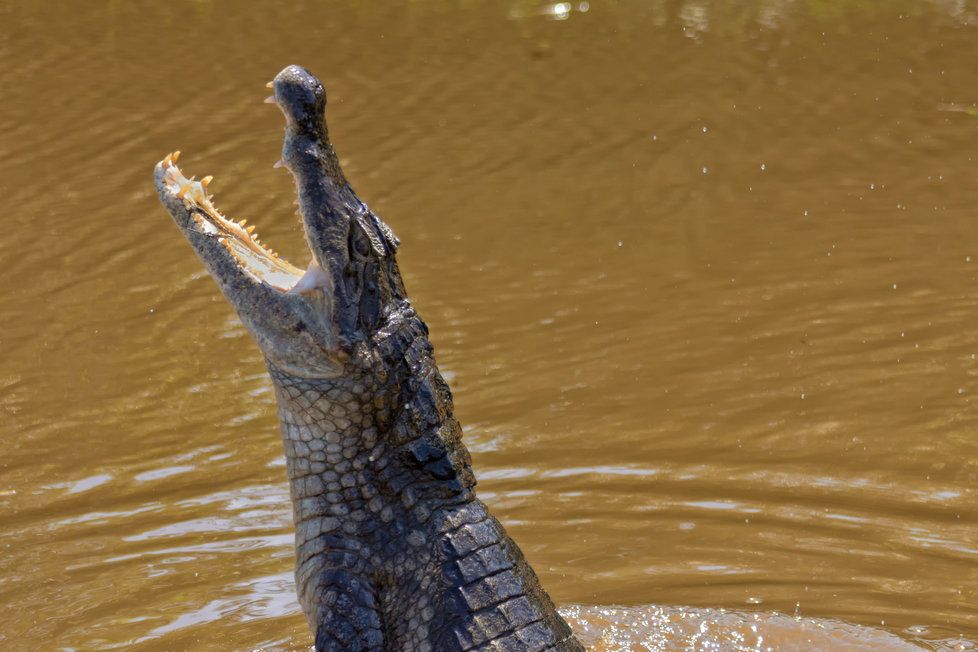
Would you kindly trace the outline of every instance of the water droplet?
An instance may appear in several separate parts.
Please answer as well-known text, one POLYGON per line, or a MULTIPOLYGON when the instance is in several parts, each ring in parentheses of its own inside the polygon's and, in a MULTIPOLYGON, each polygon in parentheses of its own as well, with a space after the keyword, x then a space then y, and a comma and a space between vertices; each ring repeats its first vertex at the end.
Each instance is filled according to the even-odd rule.
POLYGON ((548 10, 554 20, 566 20, 569 16, 572 6, 569 2, 560 2, 552 5, 548 8, 548 10))

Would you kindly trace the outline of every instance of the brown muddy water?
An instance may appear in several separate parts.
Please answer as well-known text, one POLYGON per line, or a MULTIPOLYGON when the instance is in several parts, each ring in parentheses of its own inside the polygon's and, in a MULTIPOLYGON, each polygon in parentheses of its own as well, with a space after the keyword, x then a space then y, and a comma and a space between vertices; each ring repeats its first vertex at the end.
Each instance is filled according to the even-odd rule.
POLYGON ((978 616, 978 111, 978 3, 959 0, 860 2, 854 0, 682 1, 546 4, 510 2, 357 3, 108 2, 64 5, 0 1, 0 361, 0 649, 304 650, 311 641, 293 595, 291 515, 273 397, 257 350, 154 197, 151 166, 174 148, 188 172, 214 175, 217 204, 234 217, 249 219, 278 251, 305 261, 289 175, 271 168, 280 147, 282 115, 263 104, 265 82, 287 63, 303 63, 327 82, 333 138, 356 189, 402 238, 401 266, 415 302, 430 325, 441 367, 451 381, 484 498, 509 529, 583 637, 608 650, 976 649, 978 616))

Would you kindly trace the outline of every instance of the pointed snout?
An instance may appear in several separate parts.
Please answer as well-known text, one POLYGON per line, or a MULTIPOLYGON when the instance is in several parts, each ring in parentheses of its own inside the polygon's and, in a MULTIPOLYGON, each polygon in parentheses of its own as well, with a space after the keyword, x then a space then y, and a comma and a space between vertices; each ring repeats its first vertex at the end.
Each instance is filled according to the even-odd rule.
POLYGON ((326 94, 323 85, 312 73, 298 65, 290 65, 280 71, 268 86, 273 89, 274 95, 268 99, 281 108, 289 124, 293 128, 310 133, 314 133, 325 129, 324 114, 326 103, 326 94))

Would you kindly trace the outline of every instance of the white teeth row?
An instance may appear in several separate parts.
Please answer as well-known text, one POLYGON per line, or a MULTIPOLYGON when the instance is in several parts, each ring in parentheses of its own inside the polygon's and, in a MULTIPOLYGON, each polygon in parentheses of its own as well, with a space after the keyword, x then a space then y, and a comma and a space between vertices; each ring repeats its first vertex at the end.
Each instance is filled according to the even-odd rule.
POLYGON ((261 242, 255 233, 255 225, 246 226, 248 220, 242 219, 236 223, 228 219, 218 211, 211 201, 212 195, 207 194, 206 189, 213 179, 209 174, 198 181, 193 178, 187 179, 175 164, 181 155, 178 150, 165 157, 161 163, 165 170, 168 188, 174 195, 182 200, 188 209, 195 207, 200 208, 209 215, 219 220, 227 231, 239 238, 246 241, 250 238, 264 253, 277 257, 276 253, 261 242))

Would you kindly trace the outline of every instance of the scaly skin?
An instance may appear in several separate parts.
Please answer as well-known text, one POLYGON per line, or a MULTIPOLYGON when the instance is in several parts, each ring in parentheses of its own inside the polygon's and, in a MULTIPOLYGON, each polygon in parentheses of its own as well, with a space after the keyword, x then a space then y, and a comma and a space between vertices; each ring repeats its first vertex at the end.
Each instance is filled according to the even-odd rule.
POLYGON ((318 80, 302 68, 290 65, 271 84, 287 122, 282 161, 296 179, 301 219, 314 261, 305 275, 261 246, 212 208, 204 186, 182 177, 172 155, 156 166, 156 185, 162 201, 261 348, 276 391, 296 528, 296 576, 299 598, 319 650, 582 650, 512 539, 475 494, 475 480, 454 414, 450 390, 436 367, 426 325, 409 304, 395 260, 397 240, 389 228, 356 196, 340 169, 324 123, 325 92, 318 80))

